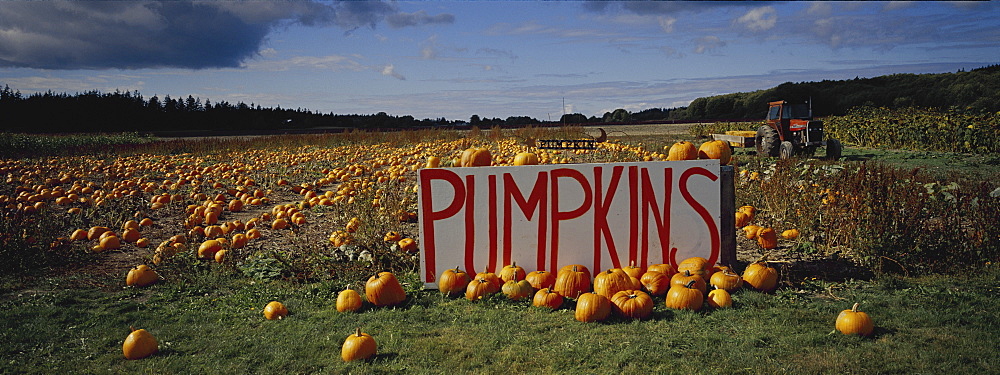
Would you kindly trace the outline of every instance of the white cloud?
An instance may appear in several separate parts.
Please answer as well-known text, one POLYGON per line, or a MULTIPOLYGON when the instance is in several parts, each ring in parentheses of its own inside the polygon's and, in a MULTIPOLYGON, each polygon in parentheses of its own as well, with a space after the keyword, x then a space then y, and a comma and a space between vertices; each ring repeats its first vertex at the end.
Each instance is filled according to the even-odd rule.
POLYGON ((386 64, 382 69, 381 74, 385 76, 390 76, 397 79, 402 80, 406 80, 405 76, 404 76, 399 73, 395 71, 395 68, 393 64, 386 64))
POLYGON ((693 53, 702 54, 708 52, 713 51, 726 45, 726 43, 716 36, 705 36, 695 40, 697 45, 693 53))
POLYGON ((736 19, 735 23, 753 32, 759 32, 768 30, 774 27, 777 22, 777 11, 771 6, 766 6, 752 9, 742 16, 736 19))
POLYGON ((658 22, 662 30, 667 33, 672 33, 674 30, 674 26, 677 20, 677 18, 666 16, 658 18, 658 22))

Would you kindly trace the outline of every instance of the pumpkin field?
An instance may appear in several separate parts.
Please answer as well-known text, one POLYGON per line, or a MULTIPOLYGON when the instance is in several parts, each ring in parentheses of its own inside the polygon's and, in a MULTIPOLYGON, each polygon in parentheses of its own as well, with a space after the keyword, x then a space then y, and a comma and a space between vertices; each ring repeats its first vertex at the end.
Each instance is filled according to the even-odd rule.
MULTIPOLYGON (((880 145, 868 139, 846 144, 842 160, 762 158, 724 143, 709 151, 702 133, 757 125, 748 124, 702 124, 655 134, 629 135, 629 126, 608 128, 608 139, 593 150, 541 150, 531 145, 538 139, 589 139, 596 132, 580 127, 409 131, 184 139, 160 139, 135 135, 3 136, 1 142, 31 146, 6 147, 0 191, 0 373, 640 373, 943 373, 1000 372, 996 338, 1000 331, 1000 269, 1000 158, 968 126, 965 146, 933 150, 915 145, 880 145), (471 274, 456 268, 440 276, 440 289, 425 289, 416 272, 421 254, 415 172, 423 168, 488 168, 493 165, 674 161, 677 142, 735 168, 737 264, 708 264, 694 257, 675 265, 636 265, 607 271, 569 265, 560 270, 534 270, 512 264, 494 273, 471 274)), ((842 132, 861 135, 847 119, 839 119, 842 132)), ((996 132, 997 115, 981 120, 996 132)))

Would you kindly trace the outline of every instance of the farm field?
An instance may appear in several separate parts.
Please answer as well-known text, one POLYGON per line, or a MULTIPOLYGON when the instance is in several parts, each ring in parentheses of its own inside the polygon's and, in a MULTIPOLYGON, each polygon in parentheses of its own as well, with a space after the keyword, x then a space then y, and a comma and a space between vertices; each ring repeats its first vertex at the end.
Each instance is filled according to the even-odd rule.
MULTIPOLYGON (((766 250, 739 232, 736 272, 765 254, 778 274, 777 291, 766 293, 744 288, 732 292, 733 307, 692 311, 667 309, 663 297, 655 297, 650 318, 636 321, 617 316, 598 323, 577 322, 571 299, 553 311, 497 295, 474 302, 423 289, 413 270, 420 251, 405 251, 397 240, 386 241, 389 231, 420 242, 416 222, 415 172, 436 156, 446 168, 469 146, 488 147, 496 164, 511 164, 517 152, 531 151, 528 139, 571 139, 595 136, 594 128, 536 129, 327 134, 137 142, 112 145, 85 155, 38 155, 3 160, 2 273, 0 280, 0 368, 15 373, 250 373, 393 373, 492 372, 537 373, 596 372, 801 373, 998 372, 996 349, 1000 273, 996 266, 1000 236, 1000 197, 996 156, 848 146, 841 161, 760 159, 745 150, 735 150, 737 205, 757 207, 752 224, 777 230, 797 229, 802 234, 766 250), (365 305, 354 314, 336 311, 337 295, 348 286, 364 294, 364 281, 381 270, 396 273, 408 298, 394 308, 365 305), (377 340, 379 353, 372 360, 346 363, 339 358, 342 343, 358 326, 377 340), (159 352, 143 360, 125 360, 121 349, 130 326, 149 330, 159 341, 159 352), (838 314, 856 303, 874 319, 874 332, 866 337, 842 335, 833 328, 838 314), (126 287, 126 273, 140 263, 154 268, 161 280, 147 287, 126 287), (98 237, 71 240, 74 231, 103 227, 120 237, 118 246, 102 244, 98 237), (282 301, 291 313, 283 320, 266 320, 261 312, 269 301, 282 301), (214 238, 225 238, 215 249, 200 249, 214 238)), ((605 128, 610 140, 589 152, 537 152, 541 163, 624 162, 665 159, 668 147, 680 140, 695 141, 686 125, 605 128)))

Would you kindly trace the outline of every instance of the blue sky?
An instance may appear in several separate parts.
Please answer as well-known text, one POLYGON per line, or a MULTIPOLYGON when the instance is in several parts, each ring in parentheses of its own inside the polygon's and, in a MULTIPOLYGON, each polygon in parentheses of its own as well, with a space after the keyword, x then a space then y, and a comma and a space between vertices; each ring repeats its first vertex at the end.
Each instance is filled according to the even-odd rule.
POLYGON ((846 79, 898 73, 942 73, 1000 63, 1000 5, 996 2, 949 3, 931 2, 609 2, 467 1, 380 2, 294 1, 276 2, 125 2, 3 1, 0 5, 0 82, 24 93, 137 90, 145 96, 199 97, 203 100, 255 103, 266 107, 303 108, 325 113, 411 115, 417 118, 467 119, 474 114, 484 117, 530 116, 542 120, 556 120, 565 112, 599 116, 620 107, 632 111, 683 106, 700 96, 764 89, 786 82, 846 79))

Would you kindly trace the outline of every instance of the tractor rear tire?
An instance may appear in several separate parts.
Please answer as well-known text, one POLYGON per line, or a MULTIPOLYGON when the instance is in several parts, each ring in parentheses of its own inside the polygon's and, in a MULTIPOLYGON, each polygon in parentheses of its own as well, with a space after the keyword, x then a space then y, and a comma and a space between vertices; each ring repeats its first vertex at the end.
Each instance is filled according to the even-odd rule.
POLYGON ((776 130, 766 125, 765 125, 758 128, 755 138, 755 145, 758 157, 774 157, 779 156, 779 146, 780 140, 776 130))
POLYGON ((841 158, 842 154, 842 145, 837 139, 829 138, 826 142, 826 155, 825 159, 830 160, 837 160, 841 158))
POLYGON ((781 142, 779 149, 779 157, 783 160, 793 158, 795 155, 795 149, 793 144, 789 141, 781 142))

